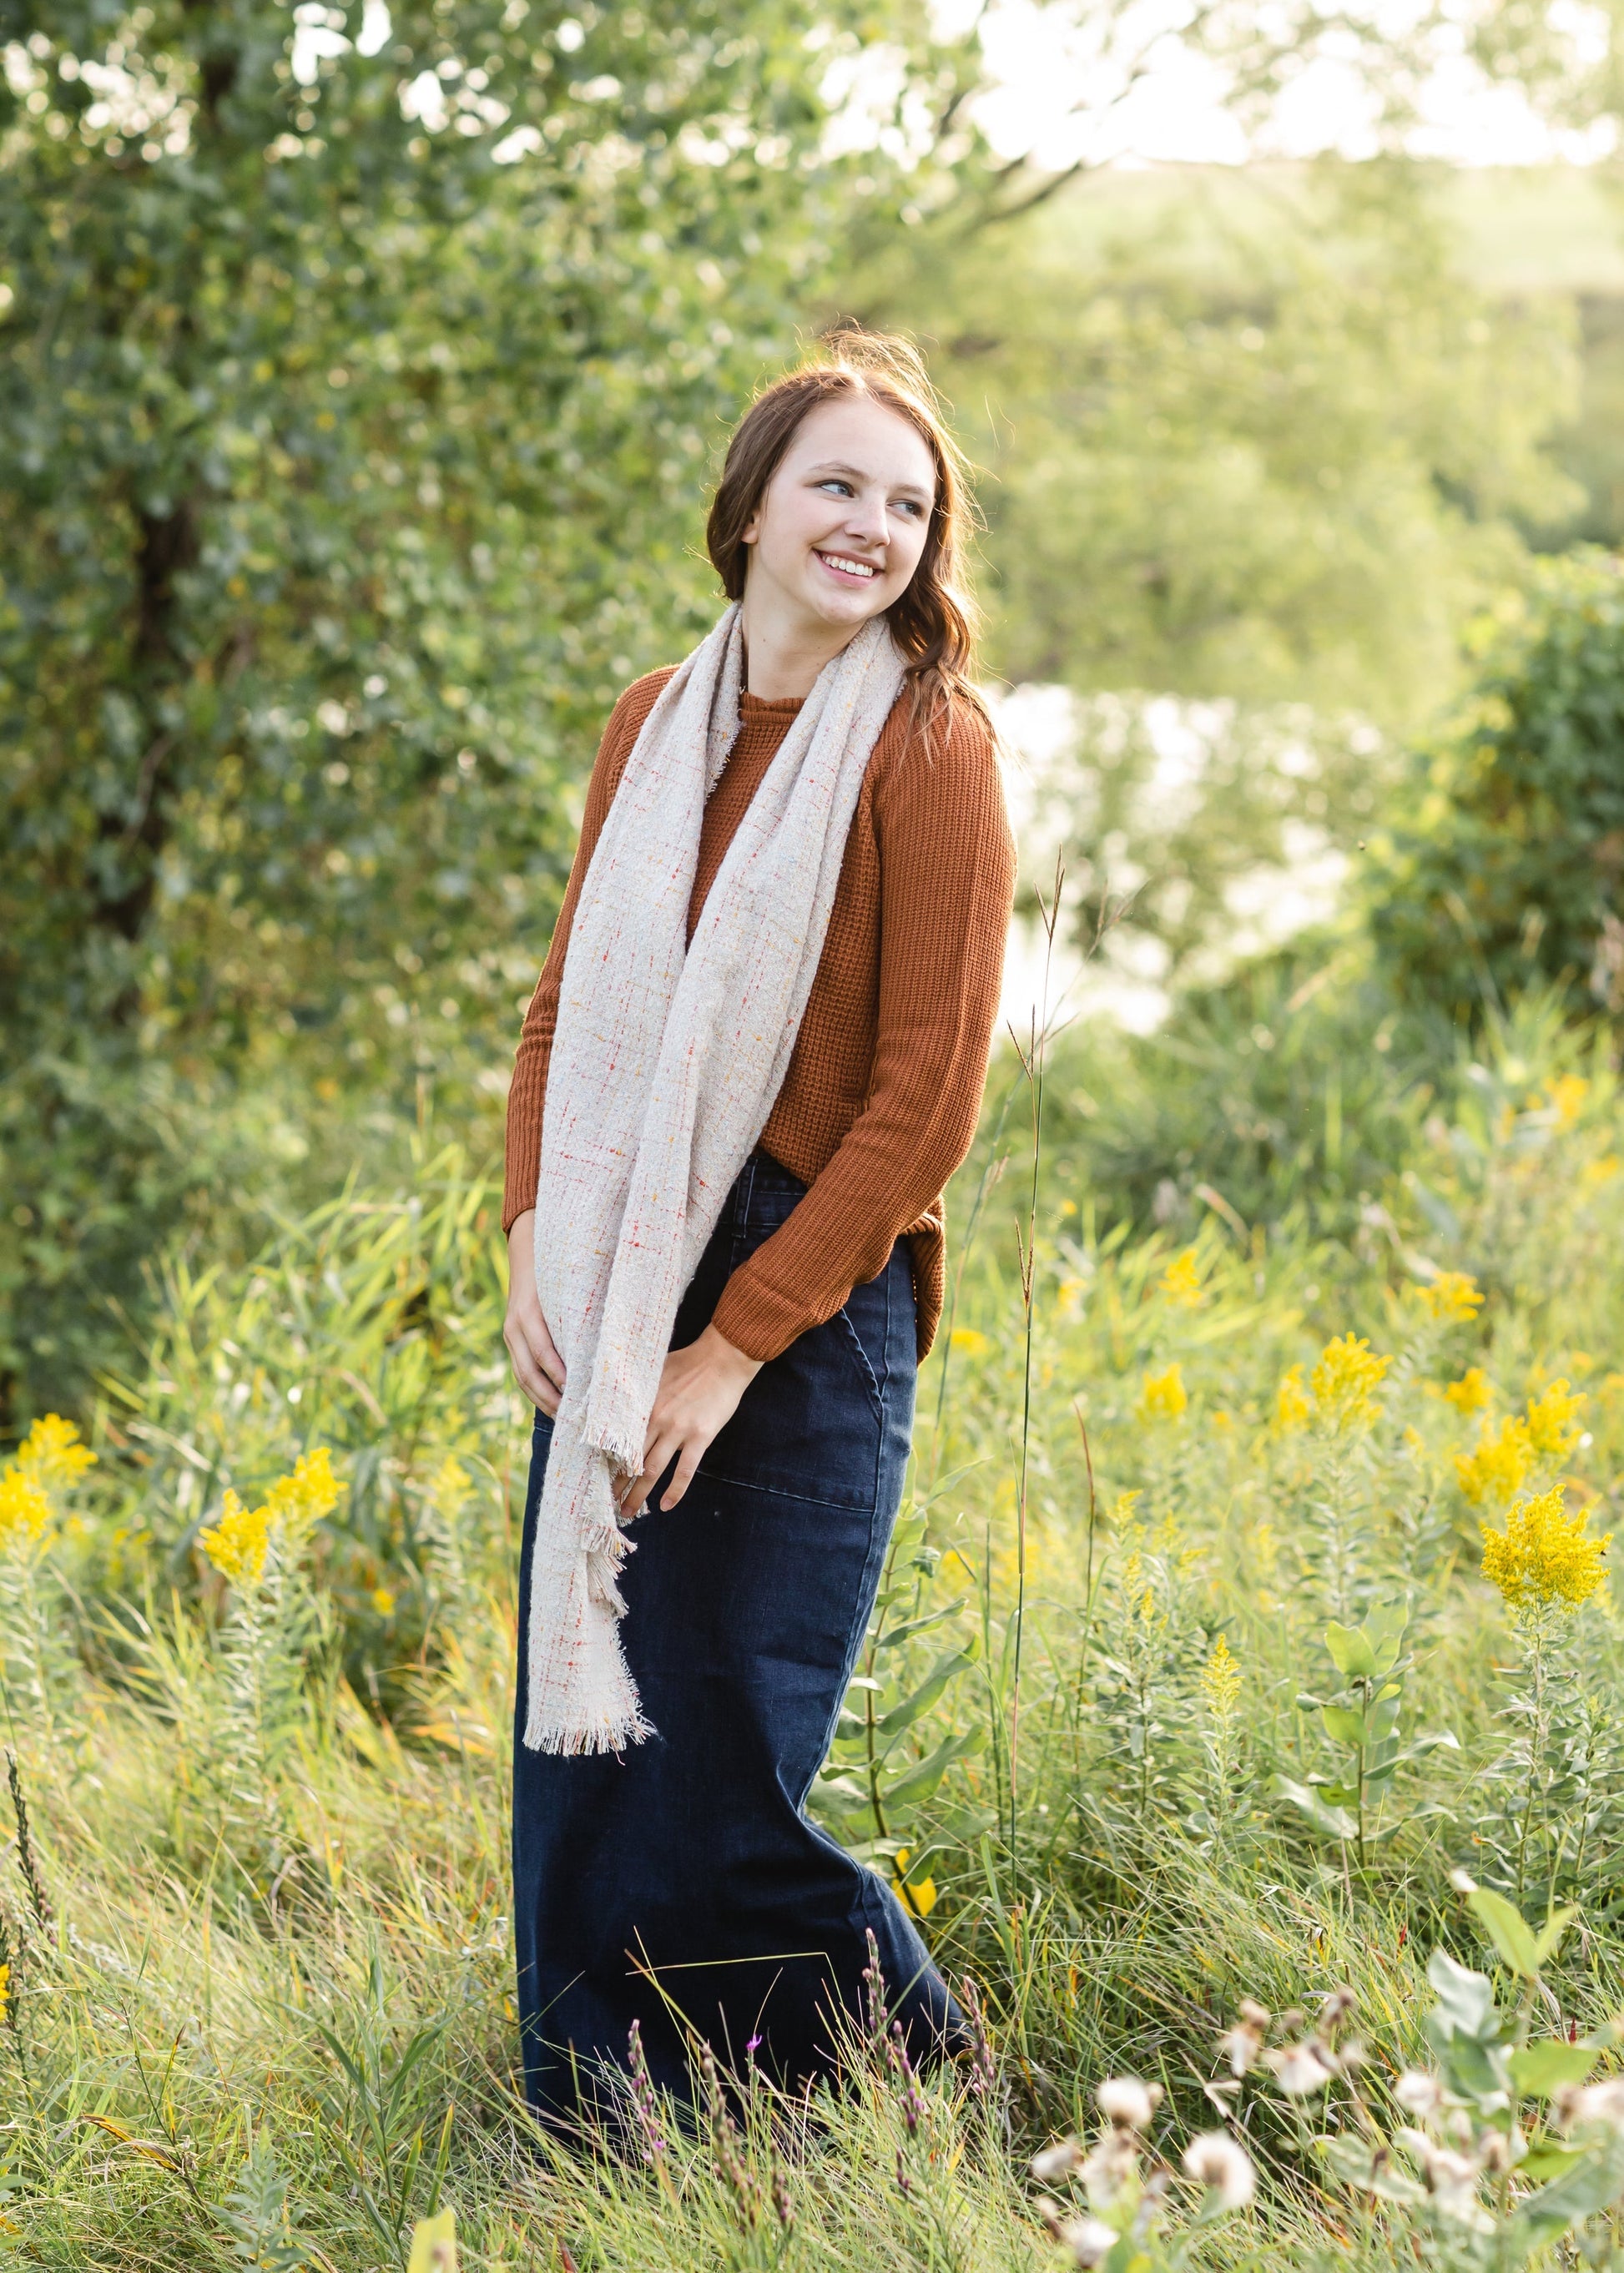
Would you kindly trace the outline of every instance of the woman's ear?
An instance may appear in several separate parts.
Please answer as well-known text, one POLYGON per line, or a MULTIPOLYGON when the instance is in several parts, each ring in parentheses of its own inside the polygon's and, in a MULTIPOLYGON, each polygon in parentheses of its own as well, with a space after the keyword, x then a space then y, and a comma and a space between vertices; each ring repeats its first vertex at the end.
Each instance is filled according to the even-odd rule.
POLYGON ((741 533, 739 542, 747 544, 754 544, 758 541, 760 531, 761 517, 759 509, 751 518, 741 533))

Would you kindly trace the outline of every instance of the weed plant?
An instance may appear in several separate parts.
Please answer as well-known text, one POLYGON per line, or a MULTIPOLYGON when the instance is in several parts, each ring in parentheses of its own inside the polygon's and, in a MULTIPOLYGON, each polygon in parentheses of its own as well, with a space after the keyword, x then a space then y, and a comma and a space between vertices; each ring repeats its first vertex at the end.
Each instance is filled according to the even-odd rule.
POLYGON ((1532 1004, 1417 1098, 1400 1072, 1377 1117, 1405 1141, 1341 1237, 1300 1205, 1301 1161, 1274 1212, 1244 1213, 1215 1179, 1136 1225, 1082 1177, 1064 1103, 1078 1044, 1056 1045, 1036 1111, 1032 1052, 999 1068, 981 1144, 952 1197, 959 1250, 950 1322, 921 1383, 912 1488, 816 1812, 895 1884, 987 2031, 984 2045, 935 2076, 913 2074, 877 2005, 849 2046, 846 2089, 792 2104, 762 2074, 696 2075, 691 2107, 662 2104, 635 2070, 598 2129, 571 2147, 537 2135, 519 2099, 508 1921, 507 1774, 516 1554, 528 1430, 499 1343, 504 1260, 496 1190, 453 1150, 421 1151, 405 1191, 348 1190, 231 1272, 169 1257, 153 1340, 83 1426, 42 1422, 0 1476, 0 1632, 14 1837, 0 1862, 1 2247, 31 2266, 406 2268, 416 2231, 473 2267, 993 2269, 1079 2264, 1514 2265, 1562 2251, 1609 2263, 1624 2169, 1609 2083, 1623 1990, 1624 1684, 1606 1553, 1624 1459, 1624 1102, 1605 1052, 1532 1004))

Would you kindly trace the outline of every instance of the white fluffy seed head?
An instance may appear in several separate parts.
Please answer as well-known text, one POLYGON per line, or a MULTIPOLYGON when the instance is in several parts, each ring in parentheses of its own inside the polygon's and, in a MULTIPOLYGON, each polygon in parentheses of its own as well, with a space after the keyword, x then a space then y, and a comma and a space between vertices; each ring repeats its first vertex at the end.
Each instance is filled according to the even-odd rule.
POLYGON ((1597 2125, 1615 2130, 1624 2130, 1624 2077, 1613 2076, 1561 2095, 1558 2106, 1568 2126, 1597 2125))
POLYGON ((1443 2103, 1443 2088, 1436 2076, 1425 2072, 1407 2069, 1399 2076, 1393 2087, 1393 2097, 1398 2104, 1425 2121, 1435 2116, 1443 2103))
POLYGON ((1266 2055, 1266 2062, 1273 2070, 1282 2091, 1292 2097, 1309 2097, 1321 2090, 1336 2072, 1336 2059, 1316 2040, 1312 2038, 1275 2050, 1266 2055))
POLYGON ((1050 2143, 1033 2157, 1030 2167, 1033 2177, 1041 2184, 1055 2184, 1069 2176, 1080 2166, 1084 2159, 1084 2151, 1074 2136, 1050 2143))
POLYGON ((1121 2077, 1109 2079, 1097 2088, 1096 2099, 1101 2114, 1116 2127, 1139 2132, 1148 2128, 1162 2095, 1161 2085, 1146 2083, 1136 2078, 1121 2077))
POLYGON ((1256 2180, 1254 2166, 1243 2148, 1226 2133, 1214 2132, 1192 2137, 1184 2152, 1182 2164, 1186 2176, 1203 2187, 1228 2211, 1241 2209, 1253 2197, 1256 2180))
POLYGON ((1061 2221, 1056 2231, 1056 2238, 1071 2250, 1075 2263, 1081 2268, 1094 2268, 1101 2263, 1115 2245, 1118 2238, 1115 2229, 1092 2215, 1061 2221))

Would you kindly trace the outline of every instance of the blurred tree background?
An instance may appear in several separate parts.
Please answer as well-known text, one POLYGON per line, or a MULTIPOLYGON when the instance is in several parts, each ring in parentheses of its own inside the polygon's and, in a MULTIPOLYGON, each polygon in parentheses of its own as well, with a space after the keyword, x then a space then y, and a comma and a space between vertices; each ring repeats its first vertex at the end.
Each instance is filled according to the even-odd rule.
MULTIPOLYGON (((1013 785, 1035 878, 1064 852, 1085 934, 1112 889, 1138 895, 1104 956, 1173 1003, 1155 1046, 1232 1069, 1237 1045, 1190 1039, 1241 956, 1246 1000, 1293 1001, 1315 969, 1351 973, 1320 994, 1327 1048, 1481 1009, 1484 970, 1616 991, 1619 611, 1605 556, 1624 524, 1624 286, 1606 169, 1474 179, 1402 154, 1427 37, 1334 24, 1317 8, 1209 7, 1176 23, 1076 0, 1101 139, 1161 41, 1223 69, 1236 119, 1254 124, 1338 42, 1376 120, 1369 158, 1230 169, 1044 167, 993 146, 978 121, 988 65, 979 23, 909 0, 687 0, 617 11, 523 0, 0 0, 0 1437, 72 1399, 139 1334, 154 1261, 179 1237, 211 1263, 252 1249, 269 1216, 394 1162, 427 1117, 494 1157, 513 1037, 556 910, 598 726, 620 684, 690 645, 716 604, 698 535, 721 440, 754 386, 836 314, 905 326, 923 341, 983 479, 989 670, 1021 693, 1051 689, 1049 756, 1013 785), (1541 788, 1575 672, 1595 731, 1567 766, 1582 818, 1541 788), (1563 926, 1531 929, 1553 827, 1564 840, 1563 926), (1269 918, 1311 876, 1289 949, 1269 918), (1361 928, 1352 874, 1395 919, 1361 928), (1480 943, 1447 912, 1486 894, 1480 943), (1507 812, 1524 832, 1521 865, 1499 858, 1507 812)), ((1599 132, 1615 107, 1611 55, 1570 48, 1563 13, 1485 4, 1455 34, 1563 125, 1599 132)), ((1152 1110, 1109 1156, 1124 1206, 1221 1170, 1152 1110)), ((1237 1120, 1198 1107, 1207 1143, 1237 1120)))

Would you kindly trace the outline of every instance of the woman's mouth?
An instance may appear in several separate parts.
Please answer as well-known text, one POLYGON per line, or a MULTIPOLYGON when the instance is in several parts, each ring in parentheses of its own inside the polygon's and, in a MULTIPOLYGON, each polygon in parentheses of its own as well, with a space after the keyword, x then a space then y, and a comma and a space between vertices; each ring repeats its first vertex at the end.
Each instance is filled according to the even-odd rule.
POLYGON ((855 582, 870 581, 879 573, 875 564, 864 561, 852 556, 819 551, 816 555, 828 570, 846 581, 855 582))

